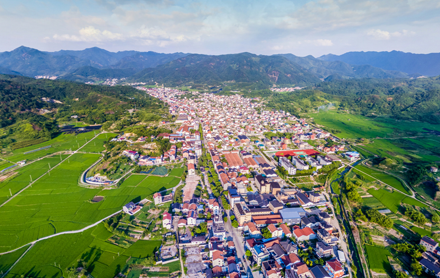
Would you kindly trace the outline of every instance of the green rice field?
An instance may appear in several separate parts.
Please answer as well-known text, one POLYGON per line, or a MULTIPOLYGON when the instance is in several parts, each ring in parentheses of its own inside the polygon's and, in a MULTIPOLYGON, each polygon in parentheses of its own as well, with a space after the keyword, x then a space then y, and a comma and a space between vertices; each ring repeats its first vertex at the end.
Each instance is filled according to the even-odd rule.
POLYGON ((391 271, 391 267, 388 259, 387 256, 391 256, 391 253, 386 248, 377 246, 365 245, 366 253, 367 251, 368 262, 369 268, 375 272, 381 273, 385 273, 391 271))
POLYGON ((405 193, 409 194, 402 182, 398 179, 390 175, 367 167, 363 165, 358 165, 354 167, 354 172, 361 175, 365 173, 397 189, 405 193))
POLYGON ((78 149, 78 144, 81 148, 81 146, 94 137, 94 132, 89 132, 85 133, 81 133, 77 135, 71 134, 62 134, 53 139, 42 143, 19 149, 15 150, 11 154, 7 156, 7 159, 11 161, 16 162, 23 160, 32 160, 51 154, 55 153, 59 151, 66 151, 71 149, 73 151, 78 149), (39 150, 41 148, 46 147, 51 145, 51 147, 39 150))
POLYGON ((150 176, 141 182, 137 175, 130 178, 117 189, 107 190, 85 188, 78 186, 78 180, 82 172, 97 160, 100 156, 96 154, 75 154, 56 168, 52 170, 50 175, 45 175, 31 187, 24 191, 0 209, 0 252, 7 251, 21 246, 41 237, 64 231, 77 230, 95 222, 122 209, 122 206, 131 201, 138 201, 160 190, 174 187, 179 183, 180 179, 173 177, 164 177, 150 176), (91 202, 94 196, 103 196, 105 200, 95 203, 91 202))
POLYGON ((384 189, 374 190, 375 189, 371 189, 367 191, 369 193, 382 203, 382 204, 393 212, 396 213, 401 203, 403 203, 420 207, 427 207, 427 206, 420 202, 412 198, 406 196, 400 193, 395 191, 393 192, 392 193, 384 189))
POLYGON ((383 204, 377 199, 374 197, 365 197, 367 198, 362 198, 363 201, 363 205, 367 206, 371 208, 377 209, 379 210, 385 208, 383 204))
POLYGON ((183 167, 178 167, 180 168, 173 168, 169 174, 169 176, 172 176, 179 177, 179 178, 183 175, 184 169, 183 167))
MULTIPOLYGON (((22 258, 12 270, 10 274, 11 277, 19 277, 24 274, 27 277, 56 277, 65 276, 67 268, 80 266, 79 262, 84 262, 87 269, 94 277, 113 277, 118 273, 124 269, 129 258, 134 256, 142 258, 152 255, 154 250, 156 250, 160 247, 161 241, 138 241, 127 249, 117 246, 105 241, 106 236, 102 238, 99 237, 107 232, 102 223, 101 224, 82 233, 65 235, 58 236, 38 243, 22 258)), ((22 253, 21 249, 18 251, 4 256, 0 256, 0 262, 13 263, 22 253)))
POLYGON ((105 150, 104 145, 104 143, 115 137, 118 134, 112 133, 105 133, 98 135, 96 138, 91 141, 80 150, 84 152, 100 153, 105 150))
POLYGON ((9 178, 1 182, 0 183, 0 203, 5 202, 10 196, 15 194, 19 191, 25 187, 31 182, 31 176, 33 181, 38 178, 48 171, 49 165, 53 167, 67 157, 67 155, 56 156, 45 158, 41 160, 32 163, 21 168, 17 167, 14 174, 9 178))

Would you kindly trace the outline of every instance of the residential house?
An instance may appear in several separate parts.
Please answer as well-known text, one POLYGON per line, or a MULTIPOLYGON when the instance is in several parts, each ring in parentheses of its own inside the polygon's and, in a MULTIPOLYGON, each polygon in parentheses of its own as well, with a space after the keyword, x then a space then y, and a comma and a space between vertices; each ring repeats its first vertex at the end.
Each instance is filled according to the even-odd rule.
POLYGON ((331 278, 335 278, 342 277, 344 274, 344 270, 341 263, 335 258, 331 258, 333 259, 328 260, 324 266, 324 268, 330 276, 331 278))
POLYGON ((434 252, 434 250, 438 247, 438 243, 429 237, 424 235, 420 241, 420 245, 424 246, 426 249, 426 251, 434 252))
POLYGON ((307 227, 303 228, 304 229, 297 228, 293 230, 293 234, 297 241, 304 241, 314 239, 316 238, 316 235, 311 228, 307 227))
POLYGON ((316 250, 316 254, 321 258, 326 257, 330 257, 334 256, 333 249, 333 247, 325 244, 322 242, 317 242, 315 250, 316 250))
POLYGON ((169 229, 173 228, 172 227, 172 217, 170 213, 166 212, 164 212, 163 217, 162 223, 164 228, 169 229))
POLYGON ((283 232, 281 228, 274 227, 276 226, 272 224, 269 224, 267 228, 268 228, 268 229, 271 233, 272 237, 276 237, 281 238, 283 236, 283 232))

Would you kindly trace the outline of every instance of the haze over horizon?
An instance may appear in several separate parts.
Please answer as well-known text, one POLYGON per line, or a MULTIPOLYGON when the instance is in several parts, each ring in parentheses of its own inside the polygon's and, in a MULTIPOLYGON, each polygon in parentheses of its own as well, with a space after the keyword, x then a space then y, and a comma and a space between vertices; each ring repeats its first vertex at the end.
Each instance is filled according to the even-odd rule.
POLYGON ((22 45, 44 51, 79 50, 96 46, 114 52, 126 50, 151 51, 166 53, 180 52, 210 54, 224 54, 246 52, 262 54, 292 53, 299 56, 312 55, 316 57, 331 53, 339 55, 351 51, 399 51, 417 53, 439 52, 438 47, 440 40, 435 34, 440 21, 440 2, 432 0, 357 1, 351 0, 288 1, 282 0, 268 3, 261 1, 224 1, 217 3, 202 1, 113 0, 49 1, 10 1, 0 0, 0 22, 3 40, 0 46, 0 51, 10 51, 22 45))

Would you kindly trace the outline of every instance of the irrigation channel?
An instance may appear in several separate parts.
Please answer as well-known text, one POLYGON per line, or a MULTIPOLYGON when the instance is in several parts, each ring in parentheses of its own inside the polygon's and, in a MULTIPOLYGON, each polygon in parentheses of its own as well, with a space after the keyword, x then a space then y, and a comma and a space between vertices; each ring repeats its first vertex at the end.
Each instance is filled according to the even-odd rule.
POLYGON ((338 195, 337 199, 339 204, 342 220, 343 225, 344 225, 347 236, 347 242, 352 253, 352 264, 356 265, 357 270, 356 277, 367 277, 363 268, 359 254, 359 252, 356 247, 356 243, 355 243, 350 224, 348 220, 348 215, 342 202, 340 198, 340 194, 336 194, 333 190, 332 183, 339 183, 340 180, 344 178, 345 174, 349 172, 352 168, 361 162, 361 160, 357 160, 352 166, 347 165, 345 169, 339 174, 340 176, 331 182, 330 187, 331 191, 333 195, 338 195))

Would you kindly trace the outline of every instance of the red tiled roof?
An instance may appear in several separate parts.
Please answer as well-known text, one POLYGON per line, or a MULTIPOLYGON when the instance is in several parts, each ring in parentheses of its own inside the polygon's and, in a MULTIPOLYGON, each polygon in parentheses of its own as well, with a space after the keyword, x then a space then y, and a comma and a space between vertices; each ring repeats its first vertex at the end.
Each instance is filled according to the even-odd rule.
POLYGON ((219 259, 224 260, 223 253, 221 251, 215 250, 213 253, 213 260, 215 260, 219 259))
POLYGON ((334 258, 326 262, 327 266, 334 270, 334 272, 340 271, 343 270, 341 263, 335 258, 334 258))
POLYGON ((284 234, 286 235, 291 234, 291 231, 289 227, 287 227, 287 225, 283 223, 283 224, 280 225, 281 229, 282 229, 284 234))
POLYGON ((315 155, 320 154, 320 153, 313 149, 307 149, 305 150, 294 150, 280 151, 275 154, 276 156, 281 157, 295 156, 304 154, 311 155, 315 155))
POLYGON ((311 228, 310 227, 306 227, 303 229, 295 229, 294 232, 297 237, 306 236, 310 236, 311 234, 315 234, 311 228))
POLYGON ((258 230, 254 223, 252 222, 249 222, 245 223, 246 227, 247 225, 250 231, 250 232, 254 233, 252 232, 258 231, 258 230))
POLYGON ((309 270, 306 264, 304 263, 300 263, 302 264, 298 264, 296 267, 296 271, 298 275, 301 275, 305 273, 309 272, 309 270))
POLYGON ((278 229, 272 224, 271 224, 267 227, 268 229, 271 233, 272 233, 276 231, 278 229))

